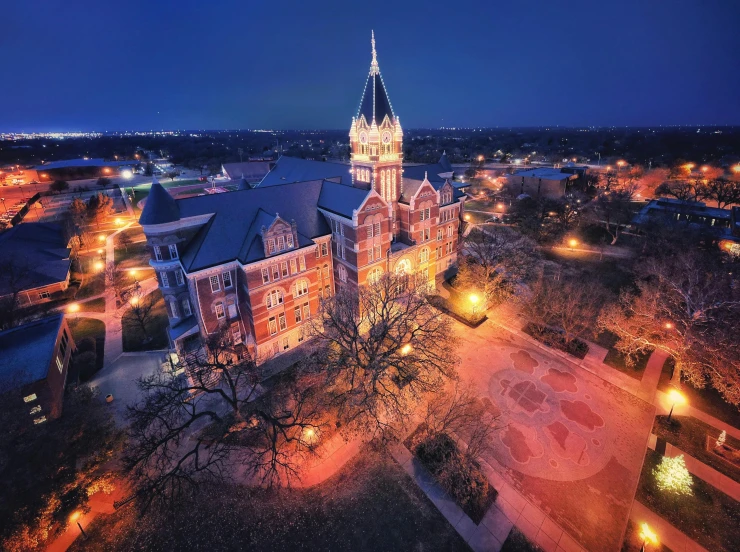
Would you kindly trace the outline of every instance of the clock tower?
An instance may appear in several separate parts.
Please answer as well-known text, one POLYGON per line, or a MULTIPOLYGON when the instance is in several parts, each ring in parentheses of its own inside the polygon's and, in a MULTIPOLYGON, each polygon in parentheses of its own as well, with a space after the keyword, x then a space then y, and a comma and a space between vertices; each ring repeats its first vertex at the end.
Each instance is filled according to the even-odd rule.
POLYGON ((370 69, 358 111, 352 122, 349 135, 350 139, 353 182, 355 186, 372 188, 393 206, 393 216, 395 224, 398 200, 402 192, 402 131, 398 117, 394 114, 378 65, 373 31, 371 38, 371 47, 372 57, 370 69))

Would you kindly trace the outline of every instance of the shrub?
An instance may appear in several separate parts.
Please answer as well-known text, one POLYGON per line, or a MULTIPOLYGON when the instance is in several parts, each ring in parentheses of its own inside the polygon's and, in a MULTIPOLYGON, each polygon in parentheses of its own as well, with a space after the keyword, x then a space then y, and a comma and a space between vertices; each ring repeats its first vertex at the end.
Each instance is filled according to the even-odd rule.
POLYGON ((91 337, 86 337, 82 339, 77 343, 77 349, 79 355, 86 352, 91 352, 96 353, 96 342, 95 338, 91 337))
POLYGON ((96 353, 93 351, 86 351, 76 356, 75 361, 75 366, 78 371, 79 379, 84 382, 90 380, 94 375, 96 371, 97 357, 96 353))

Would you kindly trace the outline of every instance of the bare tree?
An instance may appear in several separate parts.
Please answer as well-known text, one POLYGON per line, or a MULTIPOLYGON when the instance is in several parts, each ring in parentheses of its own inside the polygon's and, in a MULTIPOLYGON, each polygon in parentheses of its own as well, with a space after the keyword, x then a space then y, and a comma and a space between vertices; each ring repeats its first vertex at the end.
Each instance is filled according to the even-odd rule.
POLYGON ((127 231, 123 231, 118 234, 118 242, 119 246, 123 246, 127 252, 128 246, 132 244, 132 239, 130 235, 127 231))
POLYGON ((126 280, 124 272, 117 269, 114 262, 108 262, 106 264, 104 272, 106 287, 113 290, 116 297, 120 302, 124 302, 129 289, 131 287, 126 280))
POLYGON ((611 245, 615 245, 624 228, 630 223, 635 213, 635 209, 632 203, 636 185, 631 186, 616 190, 601 192, 588 206, 586 213, 593 223, 603 227, 612 239, 611 245))
POLYGON ((386 274, 375 284, 354 290, 345 286, 333 296, 324 300, 319 315, 311 319, 308 331, 315 345, 309 366, 325 376, 328 393, 338 410, 339 423, 350 430, 363 430, 370 433, 390 433, 407 423, 413 408, 425 393, 439 390, 447 378, 455 375, 454 337, 450 322, 431 307, 422 293, 409 287, 406 277, 386 274))
POLYGON ((209 338, 200 351, 190 356, 183 373, 161 371, 137 381, 143 400, 128 409, 132 445, 126 454, 125 464, 136 485, 136 494, 146 504, 158 499, 176 499, 186 492, 192 492, 204 480, 221 480, 243 473, 268 485, 288 483, 299 474, 300 463, 307 453, 312 452, 324 423, 321 396, 314 378, 290 374, 270 383, 266 381, 267 374, 233 342, 229 330, 225 328, 209 338))
POLYGON ((507 227, 497 227, 483 230, 475 228, 465 240, 462 250, 465 255, 460 265, 456 281, 457 288, 468 290, 475 290, 483 294, 487 302, 503 300, 508 297, 535 273, 540 257, 536 243, 532 240, 507 227))
POLYGON ((655 195, 672 197, 682 201, 696 201, 698 191, 694 183, 686 180, 670 180, 663 183, 656 187, 655 191, 655 195))
POLYGON ((723 178, 715 178, 702 185, 700 195, 702 199, 708 199, 716 202, 718 208, 724 208, 731 205, 740 203, 740 182, 723 178))
POLYGON ((143 343, 151 341, 149 330, 151 324, 155 317, 156 298, 154 293, 145 294, 141 288, 135 288, 130 294, 129 302, 131 306, 124 313, 122 317, 122 323, 133 326, 138 329, 143 336, 143 343))
POLYGON ((735 270, 729 270, 718 255, 692 248, 666 250, 663 255, 644 259, 640 264, 642 277, 637 283, 637 293, 622 293, 619 304, 607 307, 599 318, 599 327, 615 334, 620 339, 616 347, 626 354, 632 356, 655 349, 663 350, 675 360, 676 371, 674 377, 677 381, 682 376, 699 389, 710 383, 732 404, 740 405, 740 344, 736 332, 740 319, 740 291, 735 270))

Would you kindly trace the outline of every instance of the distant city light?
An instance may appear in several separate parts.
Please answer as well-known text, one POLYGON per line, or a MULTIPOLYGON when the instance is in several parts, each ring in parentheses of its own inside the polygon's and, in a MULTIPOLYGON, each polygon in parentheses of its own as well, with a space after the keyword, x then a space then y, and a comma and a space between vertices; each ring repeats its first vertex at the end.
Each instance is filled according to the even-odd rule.
POLYGON ((133 172, 130 170, 126 169, 121 172, 121 176, 125 179, 128 179, 126 180, 133 178, 133 172))

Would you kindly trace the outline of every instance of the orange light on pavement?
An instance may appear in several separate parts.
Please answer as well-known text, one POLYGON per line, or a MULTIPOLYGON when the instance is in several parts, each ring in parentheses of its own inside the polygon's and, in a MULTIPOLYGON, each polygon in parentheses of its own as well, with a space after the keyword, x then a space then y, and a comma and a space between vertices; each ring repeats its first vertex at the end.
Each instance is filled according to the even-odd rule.
POLYGON ((136 276, 136 271, 135 269, 131 269, 129 272, 130 275, 132 276, 136 276))
POLYGON ((123 224, 123 220, 120 218, 116 218, 115 221, 114 221, 117 226, 119 226, 123 224))
POLYGON ((95 270, 102 270, 104 266, 103 262, 99 261, 98 261, 94 263, 94 266, 95 270))
POLYGON ((465 218, 466 221, 469 221, 470 220, 470 216, 469 214, 465 214, 464 218, 465 218))
POLYGON ((102 249, 98 249, 97 252, 99 254, 103 254, 104 250, 102 249))
POLYGON ((100 242, 104 242, 106 240, 106 236, 104 235, 100 235, 99 234, 98 239, 100 242))
POLYGON ((138 305, 139 301, 139 298, 137 297, 132 297, 130 301, 130 303, 133 307, 134 306, 138 305))
POLYGON ((504 205, 503 203, 499 203, 496 205, 496 209, 500 211, 504 209, 504 205))
POLYGON ((477 304, 480 298, 479 297, 477 294, 471 294, 469 297, 470 302, 475 305, 476 304, 477 304))
POLYGON ((68 312, 73 313, 78 312, 80 309, 80 307, 78 303, 73 303, 69 305, 68 304, 67 310, 68 312))

